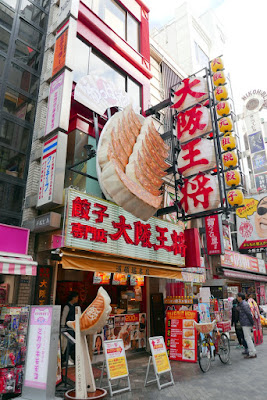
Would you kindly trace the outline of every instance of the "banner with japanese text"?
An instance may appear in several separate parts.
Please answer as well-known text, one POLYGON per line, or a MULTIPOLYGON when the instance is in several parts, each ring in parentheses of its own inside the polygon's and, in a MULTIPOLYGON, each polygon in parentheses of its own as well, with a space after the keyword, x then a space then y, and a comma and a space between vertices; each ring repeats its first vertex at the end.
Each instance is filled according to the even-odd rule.
MULTIPOLYGON (((137 219, 131 214, 114 204, 99 198, 81 193, 72 189, 68 189, 68 202, 65 220, 65 246, 68 247, 124 256, 142 260, 155 261, 180 266, 184 266, 185 262, 185 252, 186 246, 182 227, 172 223, 156 218, 150 218, 146 223, 137 219)), ((126 272, 124 271, 114 271, 117 272, 126 272)))
POLYGON ((158 337, 150 337, 149 340, 152 357, 153 357, 153 361, 155 368, 157 374, 160 374, 171 370, 171 369, 169 361, 166 350, 166 347, 164 342, 164 338, 162 336, 158 337))
POLYGON ((221 216, 217 214, 216 214, 206 217, 205 218, 206 237, 207 243, 207 247, 208 255, 218 255, 224 253, 224 247, 222 239, 223 239, 222 230, 222 225, 221 216))

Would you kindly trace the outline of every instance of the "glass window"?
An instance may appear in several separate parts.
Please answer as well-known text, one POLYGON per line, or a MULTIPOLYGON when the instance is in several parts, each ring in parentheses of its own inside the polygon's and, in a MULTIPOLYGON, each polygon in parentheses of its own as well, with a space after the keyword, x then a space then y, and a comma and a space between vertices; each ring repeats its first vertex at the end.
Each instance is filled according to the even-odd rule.
POLYGON ((1 55, 0 56, 0 77, 2 77, 4 69, 5 61, 5 57, 1 55))
POLYGON ((74 52, 74 58, 73 56, 74 62, 73 75, 73 79, 76 83, 81 77, 88 75, 89 59, 89 52, 90 48, 78 38, 76 37, 75 41, 74 52))
POLYGON ((127 16, 127 41, 135 50, 139 52, 139 25, 138 21, 134 18, 128 13, 127 16))
POLYGON ((118 35, 124 39, 126 39, 126 11, 125 11, 113 0, 107 0, 106 3, 105 11, 104 20, 109 27, 115 31, 118 35))
POLYGON ((23 154, 5 147, 1 146, 0 147, 0 172, 1 172, 14 177, 23 178, 25 170, 25 166, 26 156, 23 154))
POLYGON ((49 3, 52 1, 50 0, 34 0, 36 4, 42 7, 47 11, 48 7, 49 9, 49 3))
POLYGON ((127 83, 127 91, 132 100, 132 103, 134 108, 136 112, 140 113, 141 109, 141 89, 140 85, 133 81, 132 79, 128 78, 127 83))
POLYGON ((34 47, 39 50, 41 48, 42 44, 42 37, 43 35, 37 30, 34 27, 22 20, 21 19, 19 28, 18 37, 30 45, 34 47))
POLYGON ((11 63, 11 68, 9 69, 8 78, 8 82, 12 83, 14 86, 32 94, 33 95, 37 95, 38 84, 39 82, 39 78, 17 65, 13 63, 11 63))
POLYGON ((40 53, 37 51, 17 40, 15 49, 14 58, 19 61, 23 63, 36 70, 38 70, 39 66, 40 57, 40 53))
MULTIPOLYGON (((0 223, 10 225, 16 226, 20 226, 20 220, 18 219, 13 218, 3 215, 1 216, 0 217, 0 223)), ((1 204, 3 204, 2 202, 1 204)))
POLYGON ((12 29, 12 26, 14 18, 14 12, 0 3, 0 24, 10 30, 12 29))
POLYGON ((18 0, 1 0, 2 2, 6 4, 10 7, 14 9, 16 9, 17 1, 18 0))
POLYGON ((125 76, 123 75, 108 64, 97 55, 95 53, 91 52, 90 61, 90 68, 89 73, 103 78, 111 81, 115 84, 118 89, 125 90, 125 76))
POLYGON ((0 50, 7 52, 5 51, 7 51, 10 38, 10 33, 4 29, 0 26, 0 50))
POLYGON ((5 206, 6 209, 15 212, 21 212, 22 210, 22 204, 24 191, 24 187, 16 185, 10 184, 8 184, 6 190, 6 202, 5 206))
POLYGON ((7 88, 4 101, 3 110, 14 115, 15 116, 23 120, 33 123, 35 114, 35 101, 32 100, 14 90, 7 87, 7 88))
POLYGON ((40 28, 44 28, 44 26, 45 18, 44 20, 45 14, 39 8, 33 5, 30 1, 26 0, 22 0, 20 8, 21 14, 23 17, 36 25, 42 27, 40 28))
POLYGON ((26 153, 28 148, 28 143, 30 134, 30 130, 6 119, 3 119, 0 131, 0 144, 5 144, 11 146, 11 147, 20 151, 26 153))

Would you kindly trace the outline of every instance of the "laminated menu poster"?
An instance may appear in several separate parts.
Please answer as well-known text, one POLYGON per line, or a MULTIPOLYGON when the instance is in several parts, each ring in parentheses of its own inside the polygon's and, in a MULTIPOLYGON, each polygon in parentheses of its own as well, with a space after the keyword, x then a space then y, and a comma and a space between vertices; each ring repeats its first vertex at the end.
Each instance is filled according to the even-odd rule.
POLYGON ((171 360, 176 360, 190 362, 197 362, 197 334, 196 330, 194 326, 194 321, 197 321, 197 311, 173 311, 168 311, 166 315, 166 330, 165 339, 167 351, 168 355, 171 360))

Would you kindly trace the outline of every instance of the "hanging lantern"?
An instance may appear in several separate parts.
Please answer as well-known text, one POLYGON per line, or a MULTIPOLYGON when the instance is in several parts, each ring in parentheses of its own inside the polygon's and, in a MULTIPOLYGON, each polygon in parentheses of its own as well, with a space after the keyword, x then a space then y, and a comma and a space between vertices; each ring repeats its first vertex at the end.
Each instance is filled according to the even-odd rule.
POLYGON ((230 205, 233 206, 238 206, 243 204, 244 200, 243 192, 239 189, 233 189, 235 190, 230 190, 227 194, 227 198, 230 205))
POLYGON ((225 173, 225 181, 226 183, 229 187, 234 186, 238 186, 240 184, 241 180, 241 176, 239 171, 235 170, 230 170, 225 173))
POLYGON ((226 79, 224 73, 221 71, 216 72, 213 76, 213 81, 215 86, 217 86, 222 85, 226 83, 226 79))
POLYGON ((217 114, 220 116, 224 116, 229 114, 230 112, 230 106, 229 102, 225 101, 223 101, 219 102, 216 106, 217 114))
POLYGON ((238 161, 237 156, 235 152, 236 151, 230 151, 228 152, 223 154, 222 157, 223 165, 228 168, 230 167, 234 167, 236 166, 238 161))
POLYGON ((231 118, 229 117, 225 117, 221 119, 218 122, 220 132, 225 133, 231 134, 230 133, 230 132, 233 128, 233 123, 231 118))
POLYGON ((219 71, 224 69, 224 67, 222 59, 219 57, 216 58, 211 61, 211 68, 212 72, 214 72, 219 71))
POLYGON ((233 150, 236 146, 236 142, 234 137, 230 135, 227 135, 222 138, 221 143, 222 149, 226 151, 227 150, 233 150))
POLYGON ((214 92, 215 97, 217 101, 226 100, 228 97, 228 92, 226 86, 220 86, 216 87, 216 88, 214 92))

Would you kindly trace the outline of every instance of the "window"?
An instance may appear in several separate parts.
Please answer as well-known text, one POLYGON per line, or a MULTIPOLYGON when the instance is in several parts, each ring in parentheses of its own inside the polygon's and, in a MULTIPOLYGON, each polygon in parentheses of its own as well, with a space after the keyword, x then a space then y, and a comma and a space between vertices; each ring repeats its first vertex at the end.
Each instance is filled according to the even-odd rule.
POLYGON ((1 55, 0 56, 0 76, 2 77, 4 69, 5 61, 5 57, 1 55))
POLYGON ((17 40, 15 49, 14 58, 22 63, 23 63, 34 69, 34 70, 38 70, 39 66, 40 57, 40 53, 39 52, 24 44, 21 41, 17 40))
POLYGON ((14 12, 9 9, 2 4, 0 4, 0 25, 10 30, 12 29, 12 26, 14 18, 14 12))
POLYGON ((102 20, 122 38, 128 42, 136 51, 139 51, 139 34, 140 26, 138 21, 134 18, 122 7, 114 0, 98 0, 98 4, 96 13, 102 20))
POLYGON ((5 147, 1 146, 0 147, 0 172, 15 177, 22 178, 24 177, 26 156, 23 154, 5 147))
POLYGON ((21 14, 24 18, 43 29, 44 27, 45 18, 45 14, 40 9, 33 5, 30 1, 26 0, 22 0, 22 2, 20 8, 21 14))
POLYGON ((97 55, 95 53, 91 52, 90 63, 90 68, 89 73, 103 78, 111 81, 115 84, 118 89, 125 90, 125 76, 119 72, 107 63, 101 58, 97 55))
POLYGON ((8 46, 10 38, 10 33, 4 29, 0 26, 0 50, 7 52, 8 48, 8 46))
POLYGON ((18 37, 24 41, 31 46, 32 46, 39 50, 42 46, 42 37, 43 35, 37 30, 34 27, 22 20, 21 19, 19 28, 18 37))
POLYGON ((0 0, 4 3, 7 4, 7 5, 15 10, 16 9, 17 1, 18 0, 0 0))
POLYGON ((4 100, 3 110, 23 120, 33 123, 35 114, 35 101, 32 100, 14 90, 7 87, 4 100))
POLYGON ((0 145, 7 145, 24 153, 28 152, 27 151, 29 138, 30 134, 30 130, 6 119, 3 119, 0 131, 0 145))
POLYGON ((73 59, 74 61, 73 76, 73 80, 76 82, 84 76, 88 75, 89 57, 90 48, 78 38, 77 37, 75 38, 74 55, 73 59))
POLYGON ((198 63, 202 68, 207 67, 208 67, 209 59, 207 55, 205 53, 195 41, 195 47, 196 59, 198 63))
POLYGON ((141 103, 141 89, 140 85, 133 81, 132 79, 128 78, 127 83, 127 92, 132 100, 132 103, 134 108, 136 112, 140 112, 141 108, 140 109, 141 103))
POLYGON ((6 204, 6 210, 15 212, 20 213, 22 209, 22 204, 24 191, 24 187, 12 184, 7 184, 6 187, 6 201, 5 206, 6 204))
POLYGON ((35 0, 35 3, 42 7, 47 11, 49 7, 49 5, 51 1, 52 0, 35 0))
POLYGON ((28 92, 33 95, 37 95, 37 91, 38 87, 39 79, 38 77, 25 70, 19 66, 14 63, 11 63, 11 67, 9 70, 8 77, 8 81, 16 87, 28 92))

